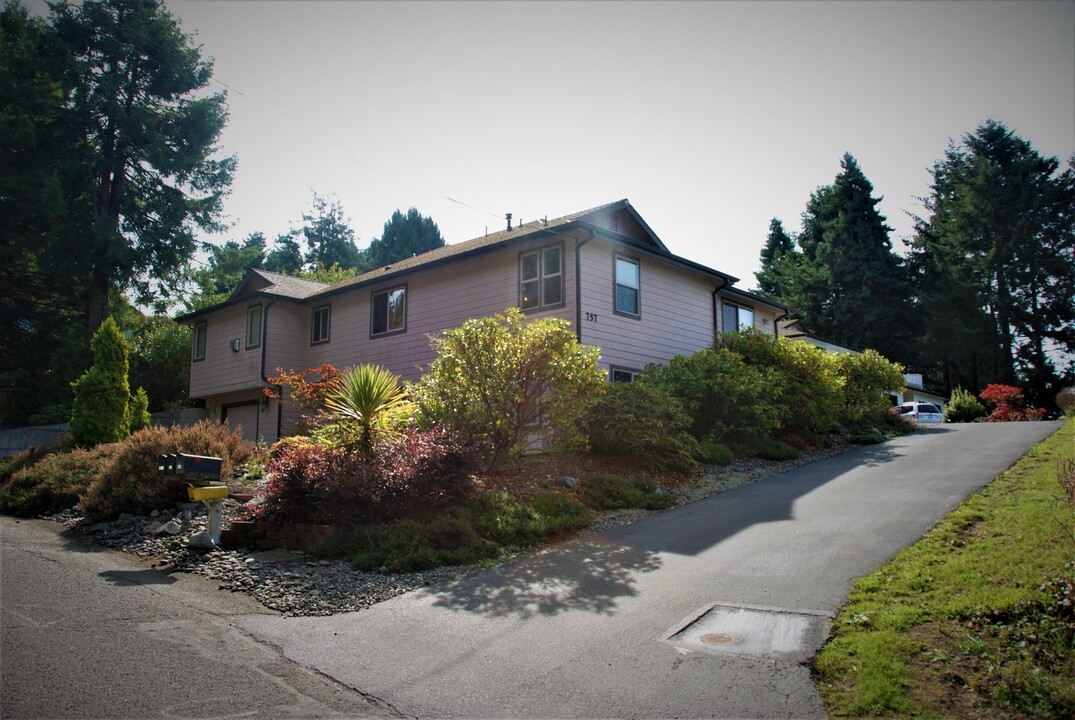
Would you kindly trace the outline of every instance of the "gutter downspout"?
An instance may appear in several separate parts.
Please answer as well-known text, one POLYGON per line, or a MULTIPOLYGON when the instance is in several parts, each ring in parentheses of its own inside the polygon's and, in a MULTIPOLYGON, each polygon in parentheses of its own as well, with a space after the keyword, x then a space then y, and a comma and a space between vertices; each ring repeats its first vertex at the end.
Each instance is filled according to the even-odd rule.
POLYGON ((595 237, 594 231, 589 230, 589 236, 581 240, 576 240, 575 251, 575 279, 576 323, 576 331, 577 339, 580 344, 583 342, 582 337, 581 279, 581 247, 595 237))
POLYGON ((716 341, 718 330, 718 324, 719 316, 717 295, 719 291, 730 285, 727 279, 723 279, 722 284, 714 288, 712 292, 713 322, 713 340, 716 341))
MULTIPOLYGON (((262 325, 262 331, 263 335, 261 349, 260 375, 262 382, 274 388, 279 398, 277 405, 276 440, 279 440, 282 428, 282 386, 273 385, 269 381, 265 372, 267 347, 269 310, 275 302, 275 299, 270 299, 263 310, 262 325)), ((259 401, 258 424, 258 433, 260 438, 260 403, 259 401)))

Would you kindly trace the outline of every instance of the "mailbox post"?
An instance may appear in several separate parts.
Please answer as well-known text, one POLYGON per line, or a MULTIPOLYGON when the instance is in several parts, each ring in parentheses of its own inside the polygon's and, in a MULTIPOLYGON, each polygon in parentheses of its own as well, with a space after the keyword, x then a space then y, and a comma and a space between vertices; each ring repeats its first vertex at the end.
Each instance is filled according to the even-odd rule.
POLYGON ((192 536, 188 541, 188 547, 210 550, 219 548, 221 540, 221 527, 223 511, 223 501, 228 495, 228 489, 225 483, 219 480, 221 471, 221 458, 177 453, 158 457, 158 470, 161 475, 172 475, 189 481, 187 490, 188 498, 193 502, 201 501, 208 509, 207 530, 192 536))

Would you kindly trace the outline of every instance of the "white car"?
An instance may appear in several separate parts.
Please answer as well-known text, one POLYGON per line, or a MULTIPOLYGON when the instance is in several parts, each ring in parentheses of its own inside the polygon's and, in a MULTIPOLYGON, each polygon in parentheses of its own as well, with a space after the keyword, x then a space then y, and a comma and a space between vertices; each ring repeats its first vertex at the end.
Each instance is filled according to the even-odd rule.
POLYGON ((892 409, 896 413, 901 417, 909 421, 914 421, 920 424, 936 424, 943 423, 943 418, 941 409, 936 405, 930 402, 914 401, 909 401, 897 406, 892 409))

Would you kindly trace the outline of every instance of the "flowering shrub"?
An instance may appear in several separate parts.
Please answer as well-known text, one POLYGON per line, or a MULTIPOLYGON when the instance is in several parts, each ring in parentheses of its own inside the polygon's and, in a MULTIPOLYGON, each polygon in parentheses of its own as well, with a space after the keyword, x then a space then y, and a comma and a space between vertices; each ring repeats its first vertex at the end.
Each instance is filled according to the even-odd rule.
POLYGON ((993 408, 988 418, 989 422, 1032 421, 1042 420, 1047 412, 1044 408, 1026 408, 1021 388, 999 384, 991 384, 985 388, 980 395, 982 401, 993 408))
POLYGON ((384 521, 414 516, 464 500, 474 491, 469 477, 476 467, 475 454, 447 430, 437 428, 424 432, 411 431, 398 438, 380 438, 372 456, 309 443, 289 442, 274 450, 267 469, 268 482, 266 500, 258 509, 259 518, 278 522, 340 524, 362 521, 384 521))

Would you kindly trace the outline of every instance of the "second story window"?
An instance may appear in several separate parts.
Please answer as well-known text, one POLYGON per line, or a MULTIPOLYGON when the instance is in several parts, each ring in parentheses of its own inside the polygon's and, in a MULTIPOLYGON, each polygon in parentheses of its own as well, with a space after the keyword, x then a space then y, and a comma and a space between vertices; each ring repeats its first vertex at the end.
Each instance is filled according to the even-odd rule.
POLYGON ((557 246, 520 254, 520 280, 519 307, 524 310, 555 306, 564 304, 562 246, 557 246))
POLYGON ((387 290, 373 293, 371 300, 371 336, 376 336, 406 331, 406 290, 405 285, 387 290))
POLYGON ((724 332, 736 332, 754 327, 754 313, 753 309, 724 302, 723 307, 723 328, 724 332))
POLYGON ((249 349, 260 347, 261 343, 262 329, 262 307, 260 304, 248 307, 247 324, 246 348, 249 349))
POLYGON ((203 321, 194 325, 192 342, 193 346, 193 361, 199 361, 204 360, 206 356, 207 326, 207 322, 203 321))
POLYGON ((628 315, 636 317, 640 315, 640 276, 639 261, 623 257, 615 257, 615 290, 614 311, 618 314, 628 315))
POLYGON ((311 315, 311 345, 325 343, 329 342, 330 314, 331 306, 326 305, 313 308, 311 315))

